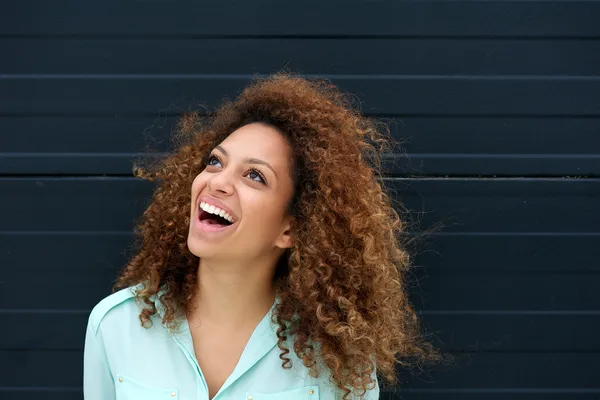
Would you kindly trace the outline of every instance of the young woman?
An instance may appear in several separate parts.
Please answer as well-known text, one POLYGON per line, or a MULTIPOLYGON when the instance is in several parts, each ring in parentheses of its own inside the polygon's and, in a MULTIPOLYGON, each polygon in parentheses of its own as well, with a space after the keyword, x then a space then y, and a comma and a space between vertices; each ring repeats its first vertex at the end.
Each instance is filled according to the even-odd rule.
POLYGON ((431 345, 420 339, 417 315, 408 303, 403 281, 409 257, 396 238, 403 226, 378 178, 378 155, 387 139, 375 123, 354 109, 346 97, 331 84, 278 73, 266 79, 256 80, 233 102, 227 102, 208 120, 190 114, 179 122, 177 151, 153 167, 138 170, 139 176, 159 183, 138 227, 140 249, 121 274, 113 294, 102 300, 91 312, 86 335, 84 362, 84 395, 87 400, 131 399, 280 400, 378 399, 380 377, 394 384, 396 364, 407 365, 407 359, 424 361, 438 358, 431 345))

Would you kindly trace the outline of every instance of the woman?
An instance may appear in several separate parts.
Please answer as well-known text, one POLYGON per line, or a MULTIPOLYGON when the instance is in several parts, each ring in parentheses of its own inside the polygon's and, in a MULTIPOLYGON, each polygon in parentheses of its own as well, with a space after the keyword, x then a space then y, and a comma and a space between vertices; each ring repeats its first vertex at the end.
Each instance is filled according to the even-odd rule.
POLYGON ((84 393, 86 399, 230 399, 267 400, 379 398, 378 376, 395 383, 395 364, 407 365, 406 356, 421 362, 438 358, 434 348, 419 339, 418 321, 407 300, 403 277, 409 258, 396 239, 403 226, 377 178, 378 152, 386 142, 377 125, 354 110, 345 96, 331 85, 280 73, 254 82, 233 102, 227 102, 207 121, 191 114, 181 119, 177 137, 182 140, 176 152, 155 166, 138 170, 138 176, 160 182, 136 232, 141 237, 140 250, 120 275, 113 294, 102 300, 91 312, 86 335, 84 363, 84 393))

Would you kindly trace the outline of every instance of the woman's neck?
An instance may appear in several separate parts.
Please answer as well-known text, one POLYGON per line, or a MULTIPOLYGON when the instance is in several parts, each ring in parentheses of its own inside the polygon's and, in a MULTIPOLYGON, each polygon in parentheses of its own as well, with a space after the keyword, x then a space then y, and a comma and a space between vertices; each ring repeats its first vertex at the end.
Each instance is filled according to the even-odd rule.
POLYGON ((275 291, 273 283, 273 270, 269 266, 246 262, 242 265, 233 265, 233 263, 215 262, 211 260, 200 260, 197 283, 198 287, 197 295, 193 303, 191 313, 200 319, 204 325, 216 327, 233 328, 256 323, 268 312, 274 301, 275 291))

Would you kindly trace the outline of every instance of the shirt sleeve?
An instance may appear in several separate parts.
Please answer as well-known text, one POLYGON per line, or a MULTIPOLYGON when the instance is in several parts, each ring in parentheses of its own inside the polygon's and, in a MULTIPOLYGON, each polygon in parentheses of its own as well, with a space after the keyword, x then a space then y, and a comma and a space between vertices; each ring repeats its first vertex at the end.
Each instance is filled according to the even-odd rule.
POLYGON ((113 377, 108 364, 106 353, 102 337, 101 329, 94 330, 91 318, 88 322, 85 339, 84 353, 83 378, 83 392, 85 400, 114 400, 116 397, 113 377))

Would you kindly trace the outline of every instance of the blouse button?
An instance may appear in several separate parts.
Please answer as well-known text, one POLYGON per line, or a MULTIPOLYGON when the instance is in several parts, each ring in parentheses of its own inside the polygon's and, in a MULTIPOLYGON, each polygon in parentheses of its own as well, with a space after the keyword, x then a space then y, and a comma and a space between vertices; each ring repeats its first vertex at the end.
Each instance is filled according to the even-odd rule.
POLYGON ((121 377, 119 377, 119 382, 122 383, 123 382, 123 378, 121 377))
POLYGON ((172 392, 171 395, 172 397, 176 397, 176 392, 172 392))
POLYGON ((314 395, 315 392, 314 389, 310 389, 309 392, 310 395, 314 395))

